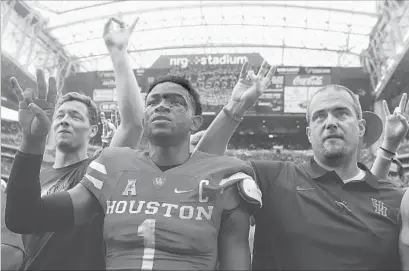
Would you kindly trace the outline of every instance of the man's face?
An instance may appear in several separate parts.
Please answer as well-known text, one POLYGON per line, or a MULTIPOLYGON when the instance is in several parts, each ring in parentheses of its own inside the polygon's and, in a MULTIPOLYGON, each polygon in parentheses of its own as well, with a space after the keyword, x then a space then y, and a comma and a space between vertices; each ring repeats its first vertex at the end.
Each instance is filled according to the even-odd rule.
POLYGON ((88 110, 85 104, 78 101, 69 101, 64 103, 57 109, 53 120, 52 127, 54 134, 56 142, 58 148, 62 150, 72 151, 73 150, 78 149, 88 143, 90 137, 94 136, 94 126, 91 126, 89 121, 88 114, 88 110))
POLYGON ((394 184, 400 187, 403 181, 403 179, 399 174, 399 167, 394 163, 392 163, 390 167, 390 170, 388 174, 388 180, 394 184))
POLYGON ((182 140, 188 140, 188 136, 190 131, 195 128, 195 118, 193 110, 193 106, 190 101, 188 92, 181 86, 177 84, 169 82, 165 82, 157 85, 148 95, 146 101, 146 107, 145 111, 144 124, 148 134, 148 138, 156 144, 170 146, 182 140))
POLYGON ((310 120, 309 127, 307 127, 307 135, 312 146, 313 152, 327 159, 334 159, 339 158, 356 153, 362 138, 365 132, 365 120, 358 120, 352 97, 345 91, 332 89, 328 89, 315 95, 310 105, 310 120))
POLYGON ((391 183, 395 184, 395 185, 400 187, 403 181, 402 179, 397 172, 391 171, 390 171, 388 175, 388 179, 391 183))

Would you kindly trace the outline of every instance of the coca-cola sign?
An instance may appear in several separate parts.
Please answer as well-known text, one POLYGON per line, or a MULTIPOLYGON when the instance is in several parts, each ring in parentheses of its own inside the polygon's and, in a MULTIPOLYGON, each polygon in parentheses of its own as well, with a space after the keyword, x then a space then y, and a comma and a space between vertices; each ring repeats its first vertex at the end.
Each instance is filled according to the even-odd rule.
POLYGON ((322 86, 323 84, 323 76, 305 76, 297 75, 293 80, 293 85, 296 86, 322 86))
POLYGON ((287 75, 285 79, 286 82, 285 85, 290 86, 322 86, 329 85, 331 81, 331 79, 330 75, 287 75))

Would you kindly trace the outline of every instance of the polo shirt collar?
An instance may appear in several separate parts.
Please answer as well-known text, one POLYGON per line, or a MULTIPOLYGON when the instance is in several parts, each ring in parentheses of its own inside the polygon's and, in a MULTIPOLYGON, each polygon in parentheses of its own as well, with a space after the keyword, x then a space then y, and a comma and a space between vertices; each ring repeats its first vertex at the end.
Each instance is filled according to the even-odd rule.
MULTIPOLYGON (((334 172, 335 173, 334 171, 329 171, 319 165, 314 159, 315 158, 311 158, 309 162, 304 163, 304 167, 308 174, 312 179, 316 179, 321 177, 330 172, 334 172)), ((362 163, 358 163, 358 167, 366 173, 364 179, 361 181, 364 181, 373 188, 378 189, 379 185, 378 178, 372 174, 370 170, 363 164, 362 163)))

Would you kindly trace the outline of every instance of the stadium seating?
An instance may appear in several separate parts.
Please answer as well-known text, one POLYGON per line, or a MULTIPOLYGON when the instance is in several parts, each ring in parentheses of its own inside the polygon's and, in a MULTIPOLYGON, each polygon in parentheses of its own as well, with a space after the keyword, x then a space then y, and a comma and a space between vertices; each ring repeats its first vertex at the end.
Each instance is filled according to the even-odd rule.
POLYGON ((209 66, 188 66, 187 68, 175 67, 170 70, 168 74, 183 74, 191 81, 194 88, 197 89, 200 95, 203 109, 203 112, 218 112, 229 100, 234 87, 237 82, 241 67, 237 65, 235 66, 217 66, 213 67, 209 66))

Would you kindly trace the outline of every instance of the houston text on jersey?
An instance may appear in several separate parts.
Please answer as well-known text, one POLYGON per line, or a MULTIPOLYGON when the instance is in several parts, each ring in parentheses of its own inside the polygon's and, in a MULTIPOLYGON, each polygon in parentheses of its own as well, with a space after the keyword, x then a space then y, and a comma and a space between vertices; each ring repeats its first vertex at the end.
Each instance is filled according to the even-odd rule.
POLYGON ((181 205, 165 203, 160 203, 155 201, 151 201, 147 202, 143 201, 130 200, 130 201, 123 200, 121 201, 107 201, 107 210, 106 214, 121 214, 125 213, 132 214, 143 214, 150 215, 163 214, 163 216, 169 218, 177 216, 181 219, 193 220, 211 220, 212 215, 213 211, 213 206, 208 206, 204 207, 200 206, 193 206, 181 205))

